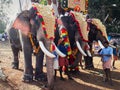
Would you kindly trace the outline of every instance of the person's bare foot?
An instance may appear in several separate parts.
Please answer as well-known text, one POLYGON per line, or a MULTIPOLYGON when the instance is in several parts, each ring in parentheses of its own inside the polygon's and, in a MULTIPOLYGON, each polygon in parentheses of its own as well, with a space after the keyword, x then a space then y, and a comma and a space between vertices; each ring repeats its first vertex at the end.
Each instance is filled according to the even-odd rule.
POLYGON ((113 69, 118 69, 115 67, 113 67, 113 69))

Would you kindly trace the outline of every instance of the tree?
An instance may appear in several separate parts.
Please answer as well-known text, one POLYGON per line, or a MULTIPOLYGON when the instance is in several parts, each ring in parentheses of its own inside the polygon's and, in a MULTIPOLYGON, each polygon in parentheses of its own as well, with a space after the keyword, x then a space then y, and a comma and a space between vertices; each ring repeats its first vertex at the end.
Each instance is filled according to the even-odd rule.
POLYGON ((40 4, 47 5, 47 0, 41 0, 40 3, 40 4))
POLYGON ((7 21, 8 18, 6 17, 5 8, 7 7, 8 9, 10 2, 11 4, 11 0, 0 0, 0 20, 3 21, 7 21))
POLYGON ((11 1, 12 0, 0 0, 0 33, 1 33, 5 30, 7 21, 8 21, 8 19, 5 12, 5 8, 7 7, 8 8, 11 1))
POLYGON ((91 18, 99 18, 105 25, 107 29, 107 33, 113 32, 120 33, 120 29, 119 31, 120 27, 120 16, 119 18, 120 12, 120 5, 119 0, 89 0, 89 2, 88 13, 91 18))

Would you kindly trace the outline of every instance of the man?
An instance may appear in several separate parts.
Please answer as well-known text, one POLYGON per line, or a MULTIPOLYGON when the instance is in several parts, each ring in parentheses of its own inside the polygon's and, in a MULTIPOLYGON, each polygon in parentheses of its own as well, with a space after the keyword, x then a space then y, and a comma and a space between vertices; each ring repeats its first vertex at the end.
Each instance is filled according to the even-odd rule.
POLYGON ((103 64, 103 68, 106 76, 105 81, 106 83, 109 79, 110 81, 111 86, 112 85, 111 72, 110 71, 112 58, 113 50, 110 46, 109 48, 109 42, 107 41, 105 41, 104 44, 105 49, 104 47, 99 53, 101 55, 103 64))

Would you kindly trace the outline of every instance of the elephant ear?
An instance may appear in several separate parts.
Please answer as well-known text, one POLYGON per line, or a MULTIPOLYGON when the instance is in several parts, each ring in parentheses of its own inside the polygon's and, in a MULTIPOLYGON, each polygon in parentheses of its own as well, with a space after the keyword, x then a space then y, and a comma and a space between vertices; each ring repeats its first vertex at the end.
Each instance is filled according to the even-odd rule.
POLYGON ((16 29, 21 31, 24 35, 28 35, 28 34, 30 30, 30 22, 27 21, 23 19, 17 18, 16 19, 13 24, 13 27, 16 29))

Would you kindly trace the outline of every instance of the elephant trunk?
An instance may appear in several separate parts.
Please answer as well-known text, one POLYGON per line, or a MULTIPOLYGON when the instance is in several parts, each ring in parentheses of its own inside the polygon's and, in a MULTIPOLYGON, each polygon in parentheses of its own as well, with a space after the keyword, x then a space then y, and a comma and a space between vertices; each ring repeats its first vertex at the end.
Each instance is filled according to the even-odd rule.
POLYGON ((100 40, 98 40, 98 43, 101 49, 105 48, 104 47, 104 46, 100 40))
MULTIPOLYGON (((47 72, 48 86, 48 90, 53 90, 54 86, 54 69, 53 65, 54 63, 54 59, 50 57, 52 55, 47 56, 49 55, 46 55, 46 62, 47 68, 47 72)), ((52 41, 48 39, 47 38, 45 45, 47 50, 51 50, 51 48, 50 48, 53 41, 52 41)))

